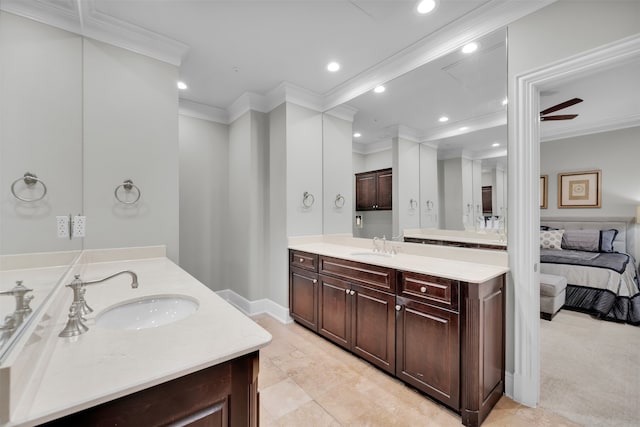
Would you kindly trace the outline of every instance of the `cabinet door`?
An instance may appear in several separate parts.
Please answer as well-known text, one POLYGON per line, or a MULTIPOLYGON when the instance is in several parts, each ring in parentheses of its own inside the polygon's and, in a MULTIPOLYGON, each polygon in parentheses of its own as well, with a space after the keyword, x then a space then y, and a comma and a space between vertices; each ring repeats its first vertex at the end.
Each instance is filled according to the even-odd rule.
POLYGON ((379 172, 377 176, 377 210, 392 210, 392 173, 391 169, 387 170, 389 171, 379 172))
POLYGON ((397 297, 398 308, 396 321, 397 355, 396 376, 452 408, 458 411, 459 407, 459 321, 458 314, 426 304, 419 303, 409 299, 397 297))
POLYGON ((335 278, 319 275, 319 313, 318 332, 325 337, 343 347, 349 348, 349 343, 351 339, 350 322, 351 312, 349 286, 347 282, 335 278))
POLYGON ((317 305, 318 285, 317 274, 297 268, 291 267, 289 275, 289 298, 290 314, 293 319, 312 330, 317 331, 318 319, 317 305))
POLYGON ((395 372, 395 295, 352 284, 351 290, 356 292, 350 295, 353 313, 352 320, 352 351, 366 360, 392 374, 395 372))
POLYGON ((373 173, 356 174, 356 211, 374 210, 376 207, 376 174, 373 173))

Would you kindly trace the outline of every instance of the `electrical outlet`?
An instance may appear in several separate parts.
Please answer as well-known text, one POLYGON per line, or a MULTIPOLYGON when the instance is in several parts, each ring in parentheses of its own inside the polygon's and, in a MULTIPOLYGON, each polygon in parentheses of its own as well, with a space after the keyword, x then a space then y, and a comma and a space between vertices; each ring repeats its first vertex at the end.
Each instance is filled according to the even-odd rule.
POLYGON ((70 237, 69 232, 69 216, 56 216, 56 221, 57 237, 60 238, 68 238, 70 237))
POLYGON ((73 217, 73 237, 79 238, 80 237, 85 237, 86 231, 86 216, 82 216, 78 215, 73 217))

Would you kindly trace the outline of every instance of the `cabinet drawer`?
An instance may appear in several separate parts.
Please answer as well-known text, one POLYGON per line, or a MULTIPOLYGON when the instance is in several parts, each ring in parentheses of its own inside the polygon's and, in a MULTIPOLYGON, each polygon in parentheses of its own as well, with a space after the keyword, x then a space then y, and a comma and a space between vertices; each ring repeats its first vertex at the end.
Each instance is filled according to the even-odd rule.
POLYGON ((289 257, 290 265, 296 267, 301 268, 312 271, 317 271, 318 265, 318 256, 319 255, 300 251, 290 250, 289 253, 289 257))
POLYGON ((417 298, 425 302, 453 310, 458 310, 458 293, 459 285, 457 281, 433 276, 410 272, 399 272, 399 295, 408 298, 417 298))
POLYGON ((323 256, 319 258, 319 273, 326 274, 350 280, 368 286, 384 290, 393 293, 395 292, 395 278, 394 269, 383 267, 347 260, 323 256))

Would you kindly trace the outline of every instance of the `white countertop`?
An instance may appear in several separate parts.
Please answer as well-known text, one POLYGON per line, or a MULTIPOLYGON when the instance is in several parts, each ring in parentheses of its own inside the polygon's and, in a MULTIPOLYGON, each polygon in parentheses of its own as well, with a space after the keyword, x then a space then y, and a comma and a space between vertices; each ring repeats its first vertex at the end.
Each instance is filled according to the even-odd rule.
POLYGON ((360 242, 367 239, 351 239, 341 238, 345 243, 329 242, 325 239, 320 238, 316 239, 299 240, 291 239, 288 247, 291 249, 344 259, 375 265, 437 276, 445 278, 473 283, 481 283, 501 275, 508 271, 506 264, 500 265, 503 258, 506 262, 506 254, 495 254, 497 261, 492 263, 484 262, 473 262, 475 252, 479 260, 485 255, 479 253, 487 250, 460 248, 440 248, 436 247, 422 248, 426 254, 414 253, 404 253, 410 250, 414 252, 420 251, 420 246, 430 246, 407 243, 387 242, 387 246, 398 246, 400 253, 390 256, 374 255, 372 249, 364 248, 360 242), (467 258, 470 260, 456 259, 448 255, 457 251, 461 258, 467 258), (433 256, 440 252, 443 256, 433 256), (412 249, 409 245, 418 246, 412 249), (351 240, 354 244, 348 244, 351 240))
POLYGON ((507 244, 505 238, 500 239, 499 234, 494 232, 481 233, 447 230, 427 229, 425 230, 418 229, 414 230, 405 230, 403 234, 404 237, 424 239, 428 239, 455 242, 502 246, 506 248, 507 244))
POLYGON ((87 286, 85 299, 94 310, 87 318, 88 332, 74 338, 58 338, 56 334, 65 327, 66 314, 72 298, 72 291, 67 288, 59 289, 68 295, 64 300, 63 314, 54 324, 56 337, 51 342, 51 352, 43 368, 30 379, 31 383, 22 397, 8 425, 33 425, 66 415, 253 352, 268 344, 272 340, 269 333, 168 259, 158 258, 79 264, 74 272, 85 281, 97 280, 122 270, 133 270, 138 276, 139 288, 131 289, 129 275, 119 276, 101 284, 87 286), (198 300, 199 308, 195 313, 184 319, 164 326, 134 331, 104 329, 94 324, 96 316, 115 304, 146 295, 188 295, 198 300))

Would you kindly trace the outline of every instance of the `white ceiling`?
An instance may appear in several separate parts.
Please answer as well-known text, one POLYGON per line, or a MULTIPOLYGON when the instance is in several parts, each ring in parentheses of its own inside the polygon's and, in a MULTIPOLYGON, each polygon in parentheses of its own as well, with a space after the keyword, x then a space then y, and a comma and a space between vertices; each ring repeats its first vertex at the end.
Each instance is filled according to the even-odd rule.
POLYGON ((285 83, 319 99, 321 109, 335 106, 364 92, 379 83, 389 80, 548 4, 555 0, 440 0, 434 12, 421 16, 414 11, 419 0, 68 0, 0 0, 2 9, 179 65, 180 78, 189 85, 189 89, 179 94, 181 99, 228 111, 246 93, 264 96, 285 83), (343 67, 336 74, 326 71, 328 61, 339 61, 343 67))

